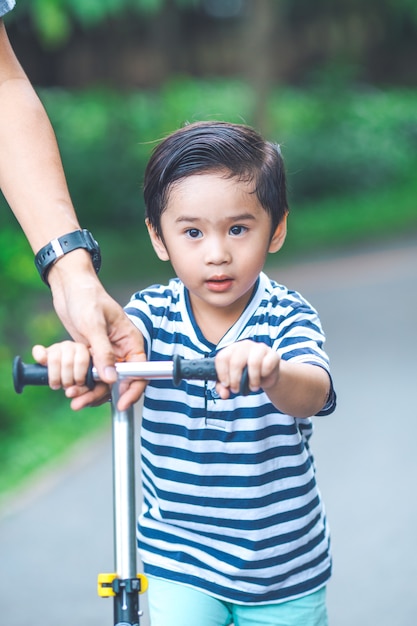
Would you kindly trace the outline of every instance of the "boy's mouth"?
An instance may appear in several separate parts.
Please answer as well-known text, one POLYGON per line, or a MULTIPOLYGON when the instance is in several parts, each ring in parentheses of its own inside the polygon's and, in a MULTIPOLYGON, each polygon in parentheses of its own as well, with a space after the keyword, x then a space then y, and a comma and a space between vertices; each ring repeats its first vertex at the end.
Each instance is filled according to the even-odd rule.
POLYGON ((223 292, 229 290, 233 283, 233 279, 228 276, 220 275, 222 276, 215 276, 210 278, 206 280, 206 284, 209 290, 217 292, 223 292))

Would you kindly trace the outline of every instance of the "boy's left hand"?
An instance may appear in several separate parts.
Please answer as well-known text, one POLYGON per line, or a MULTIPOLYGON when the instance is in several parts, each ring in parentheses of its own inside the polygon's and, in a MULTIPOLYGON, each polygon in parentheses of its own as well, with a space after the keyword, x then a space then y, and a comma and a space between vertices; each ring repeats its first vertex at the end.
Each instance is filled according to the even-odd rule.
POLYGON ((221 398, 226 399, 230 396, 230 392, 238 393, 243 370, 247 365, 248 369, 249 385, 251 391, 257 391, 261 388, 266 391, 270 388, 275 386, 278 380, 279 375, 280 357, 278 353, 265 344, 248 340, 243 340, 230 345, 220 351, 217 355, 215 360, 217 373, 219 381, 215 387, 221 398))
POLYGON ((247 365, 250 391, 257 391, 261 388, 268 396, 272 404, 283 413, 298 418, 305 418, 313 416, 322 410, 328 400, 331 389, 331 380, 327 371, 321 367, 311 363, 292 362, 281 359, 278 353, 265 344, 247 340, 243 340, 229 346, 219 352, 216 357, 216 368, 219 381, 215 387, 221 398, 226 399, 230 396, 230 392, 238 393, 243 370, 247 365))

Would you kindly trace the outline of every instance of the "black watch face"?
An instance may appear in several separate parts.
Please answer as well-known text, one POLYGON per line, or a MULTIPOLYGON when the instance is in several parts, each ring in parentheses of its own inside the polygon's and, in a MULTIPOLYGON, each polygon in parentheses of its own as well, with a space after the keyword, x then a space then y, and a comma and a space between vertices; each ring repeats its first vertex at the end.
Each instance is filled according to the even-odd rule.
POLYGON ((99 272, 101 265, 101 255, 99 251, 97 250, 95 250, 92 256, 92 259, 93 265, 97 273, 99 272))

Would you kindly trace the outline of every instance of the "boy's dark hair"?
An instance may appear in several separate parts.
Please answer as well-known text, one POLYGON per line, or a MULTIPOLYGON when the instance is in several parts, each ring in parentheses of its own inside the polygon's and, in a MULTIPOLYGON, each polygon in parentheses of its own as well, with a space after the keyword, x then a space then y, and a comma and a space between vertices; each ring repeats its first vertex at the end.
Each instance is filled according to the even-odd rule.
POLYGON ((170 190, 174 183, 189 176, 211 172, 224 172, 226 176, 254 183, 254 190, 261 205, 272 218, 272 234, 288 210, 285 173, 282 156, 278 145, 266 141, 253 129, 245 125, 214 121, 204 121, 187 125, 168 136, 154 149, 145 172, 144 185, 144 197, 146 209, 146 216, 157 235, 162 238, 161 225, 161 216, 166 207, 170 190))

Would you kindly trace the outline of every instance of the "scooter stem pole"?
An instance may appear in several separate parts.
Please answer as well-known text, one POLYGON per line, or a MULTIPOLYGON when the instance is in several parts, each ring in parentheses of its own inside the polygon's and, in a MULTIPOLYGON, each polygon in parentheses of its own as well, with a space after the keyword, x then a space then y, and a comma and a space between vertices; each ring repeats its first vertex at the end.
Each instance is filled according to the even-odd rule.
POLYGON ((135 497, 134 434, 134 412, 133 407, 121 412, 116 408, 119 397, 119 380, 112 387, 112 416, 113 438, 113 485, 115 570, 117 577, 122 583, 120 591, 114 599, 115 623, 137 624, 139 620, 139 606, 138 593, 130 589, 130 581, 137 580, 136 514, 135 497))

